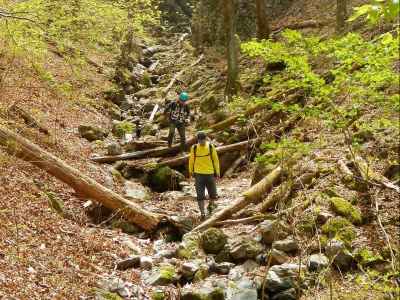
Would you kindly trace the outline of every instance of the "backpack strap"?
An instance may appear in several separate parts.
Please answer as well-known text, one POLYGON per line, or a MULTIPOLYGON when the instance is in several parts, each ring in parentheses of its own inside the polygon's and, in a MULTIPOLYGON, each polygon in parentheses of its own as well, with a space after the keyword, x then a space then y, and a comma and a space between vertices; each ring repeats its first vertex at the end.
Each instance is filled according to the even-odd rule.
POLYGON ((193 168, 192 172, 194 175, 195 165, 196 160, 197 154, 196 156, 197 149, 197 145, 196 143, 193 147, 194 155, 193 168))
POLYGON ((212 153, 213 147, 212 143, 209 143, 209 153, 213 168, 214 174, 215 177, 217 175, 216 172, 214 161, 212 153))

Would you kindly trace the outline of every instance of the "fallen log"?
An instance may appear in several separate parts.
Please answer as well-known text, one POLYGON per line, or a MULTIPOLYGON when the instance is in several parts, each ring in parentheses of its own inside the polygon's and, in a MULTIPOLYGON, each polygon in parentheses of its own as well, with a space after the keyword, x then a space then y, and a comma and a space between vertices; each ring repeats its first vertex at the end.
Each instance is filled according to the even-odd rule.
POLYGON ((262 180, 253 186, 231 205, 217 212, 211 217, 192 230, 197 231, 202 230, 215 225, 216 223, 225 219, 231 216, 235 213, 239 211, 251 203, 254 203, 258 201, 263 197, 265 193, 271 189, 273 185, 278 179, 282 173, 283 168, 280 166, 278 166, 262 180))
POLYGON ((96 201, 113 210, 117 210, 129 221, 146 230, 152 230, 158 225, 161 219, 161 215, 156 214, 147 211, 143 209, 135 203, 126 199, 101 185, 92 179, 82 174, 82 172, 70 166, 63 161, 29 141, 23 137, 10 131, 0 124, 0 141, 1 149, 8 153, 26 161, 36 166, 64 182, 75 190, 79 194, 96 201))
POLYGON ((273 207, 278 203, 285 203, 290 196, 297 191, 301 189, 306 185, 311 183, 314 178, 318 176, 319 172, 318 170, 312 170, 303 174, 299 177, 293 181, 294 180, 288 180, 284 182, 274 189, 263 201, 260 210, 260 212, 264 213, 269 209, 273 207))
POLYGON ((225 172, 223 176, 225 177, 229 177, 234 173, 235 169, 241 165, 246 159, 246 155, 245 154, 241 154, 233 163, 226 172, 225 172))
POLYGON ((391 189, 397 192, 398 193, 400 193, 400 187, 392 183, 389 179, 382 175, 375 172, 371 167, 362 157, 355 155, 354 160, 356 165, 360 172, 363 179, 367 182, 374 182, 383 186, 389 189, 391 189))
POLYGON ((36 128, 41 132, 47 135, 49 135, 49 130, 38 123, 35 118, 34 118, 26 111, 14 103, 8 110, 9 112, 18 116, 22 118, 27 126, 34 128, 36 128))
POLYGON ((266 219, 267 215, 256 215, 250 217, 239 219, 235 219, 227 220, 219 222, 216 223, 215 226, 224 226, 228 225, 245 224, 250 224, 250 223, 262 221, 266 219))
MULTIPOLYGON (((180 146, 181 145, 177 144, 169 148, 167 147, 161 147, 144 151, 140 151, 113 156, 104 156, 92 157, 91 160, 100 163, 111 163, 116 161, 123 160, 137 159, 147 157, 156 157, 177 154, 180 150, 180 146)), ((234 124, 240 118, 244 116, 248 117, 270 106, 270 103, 264 102, 255 105, 250 108, 243 114, 239 114, 231 117, 225 120, 210 126, 207 130, 203 130, 208 134, 216 133, 225 129, 234 124)), ((197 141, 196 137, 192 137, 186 141, 186 147, 189 147, 196 143, 197 141)), ((289 97, 288 102, 284 101, 284 105, 290 103, 297 97, 289 97)), ((275 97, 282 97, 286 94, 282 93, 275 97)), ((303 94, 303 90, 300 90, 299 93, 303 94)))
MULTIPOLYGON (((220 154, 227 152, 233 151, 242 150, 247 147, 257 146, 262 141, 259 139, 251 139, 253 140, 249 140, 237 143, 219 147, 216 148, 217 153, 220 154)), ((174 167, 180 166, 188 162, 189 158, 189 154, 184 156, 168 160, 158 162, 155 166, 156 167, 161 167, 165 166, 174 167)))

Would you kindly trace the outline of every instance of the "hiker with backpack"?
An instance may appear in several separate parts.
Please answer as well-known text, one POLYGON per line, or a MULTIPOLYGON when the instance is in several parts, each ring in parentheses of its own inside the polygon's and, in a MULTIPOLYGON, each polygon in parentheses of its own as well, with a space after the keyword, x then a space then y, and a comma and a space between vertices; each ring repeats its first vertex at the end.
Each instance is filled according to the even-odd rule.
POLYGON ((189 161, 189 177, 190 179, 193 175, 195 179, 195 186, 197 195, 197 199, 201 215, 201 220, 205 220, 205 190, 207 189, 210 200, 207 209, 210 215, 215 207, 215 201, 219 195, 217 195, 216 178, 220 178, 220 166, 217 152, 214 145, 207 141, 207 135, 203 132, 197 132, 197 143, 191 147, 189 161))
POLYGON ((173 101, 167 104, 164 112, 169 114, 169 119, 170 123, 168 139, 168 146, 171 147, 174 139, 175 133, 175 129, 179 129, 178 130, 180 137, 180 148, 181 152, 186 152, 186 141, 185 126, 189 124, 190 110, 187 104, 189 97, 186 92, 182 92, 178 97, 177 101, 173 101))

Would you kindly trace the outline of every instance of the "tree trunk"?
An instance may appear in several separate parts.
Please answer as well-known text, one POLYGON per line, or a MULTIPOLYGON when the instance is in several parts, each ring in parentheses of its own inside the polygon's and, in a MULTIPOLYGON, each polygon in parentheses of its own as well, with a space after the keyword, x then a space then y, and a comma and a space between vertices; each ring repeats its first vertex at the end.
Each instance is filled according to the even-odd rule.
POLYGON ((224 0, 224 11, 223 9, 224 19, 225 33, 227 46, 226 50, 228 70, 226 86, 225 91, 225 95, 230 98, 237 93, 238 85, 237 79, 239 71, 238 68, 238 62, 239 50, 240 44, 238 36, 236 34, 236 23, 235 4, 235 0, 224 0))
POLYGON ((101 203, 108 208, 115 210, 120 210, 121 214, 128 220, 146 230, 152 230, 157 226, 161 219, 161 215, 155 214, 144 210, 136 204, 122 197, 116 193, 106 188, 85 175, 80 171, 68 165, 64 162, 19 135, 12 132, 0 125, 0 143, 5 151, 34 165, 54 176, 67 184, 71 187, 78 193, 101 203))
POLYGON ((219 211, 214 215, 210 218, 199 225, 192 231, 198 231, 210 227, 214 225, 218 222, 223 220, 231 216, 235 213, 239 211, 251 203, 261 200, 266 192, 268 191, 280 176, 282 172, 282 167, 278 166, 262 180, 247 191, 242 195, 244 196, 240 198, 231 205, 219 211))
POLYGON ((342 34, 345 30, 346 26, 347 8, 347 0, 337 0, 336 15, 336 33, 338 34, 342 34))
POLYGON ((270 35, 270 30, 267 13, 265 0, 256 0, 256 4, 257 22, 257 38, 260 40, 264 39, 268 39, 270 35))

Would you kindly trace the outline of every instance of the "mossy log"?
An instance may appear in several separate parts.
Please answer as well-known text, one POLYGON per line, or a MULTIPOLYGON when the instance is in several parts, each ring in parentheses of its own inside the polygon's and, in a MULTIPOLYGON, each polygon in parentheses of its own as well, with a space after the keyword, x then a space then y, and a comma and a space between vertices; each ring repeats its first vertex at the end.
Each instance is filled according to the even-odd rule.
POLYGON ((218 222, 223 220, 231 216, 235 213, 239 211, 247 206, 251 203, 257 202, 263 198, 266 192, 267 192, 271 189, 273 185, 278 179, 281 176, 283 168, 280 166, 278 166, 270 173, 263 179, 244 193, 241 198, 237 199, 233 204, 219 211, 214 215, 210 218, 199 225, 192 231, 198 231, 210 227, 214 225, 218 222))
POLYGON ((119 210, 126 219, 131 222, 146 230, 152 230, 158 225, 161 219, 161 215, 156 214, 147 211, 143 209, 135 203, 126 199, 114 192, 106 188, 92 179, 86 176, 80 171, 72 167, 48 152, 19 135, 14 133, 0 124, 0 145, 4 147, 0 148, 8 153, 26 161, 36 166, 64 182, 74 189, 77 193, 86 197, 94 200, 113 210, 119 210))

